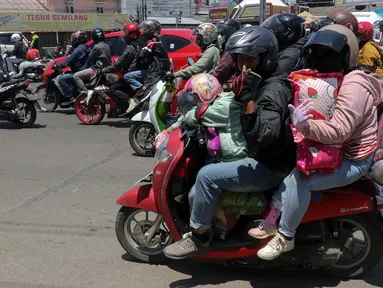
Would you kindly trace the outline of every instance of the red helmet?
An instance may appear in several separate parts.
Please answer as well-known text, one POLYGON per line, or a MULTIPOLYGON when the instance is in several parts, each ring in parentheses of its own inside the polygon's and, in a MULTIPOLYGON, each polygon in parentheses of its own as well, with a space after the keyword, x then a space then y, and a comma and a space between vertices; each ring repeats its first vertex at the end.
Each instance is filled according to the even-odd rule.
POLYGON ((328 15, 326 19, 330 20, 333 22, 330 24, 338 24, 347 27, 353 31, 356 36, 358 32, 358 21, 356 17, 350 12, 345 10, 335 10, 328 15))
POLYGON ((124 31, 126 40, 132 40, 137 39, 140 35, 139 27, 137 24, 131 23, 130 24, 126 24, 123 28, 123 33, 124 31))
POLYGON ((364 21, 358 23, 358 40, 362 42, 366 42, 372 39, 373 37, 374 32, 374 28, 372 24, 369 22, 364 21))

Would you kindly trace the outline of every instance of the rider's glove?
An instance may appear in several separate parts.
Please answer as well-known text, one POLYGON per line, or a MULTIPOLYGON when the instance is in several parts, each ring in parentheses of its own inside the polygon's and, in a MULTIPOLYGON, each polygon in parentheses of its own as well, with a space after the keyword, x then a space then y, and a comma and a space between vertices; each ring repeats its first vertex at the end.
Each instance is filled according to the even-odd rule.
POLYGON ((261 77, 252 73, 242 72, 239 76, 235 77, 231 85, 231 88, 235 95, 237 101, 243 104, 247 103, 251 100, 255 100, 256 89, 261 79, 261 77))
POLYGON ((305 130, 308 126, 309 125, 308 120, 312 119, 314 117, 310 114, 313 110, 313 104, 311 99, 306 99, 297 107, 292 106, 294 105, 289 104, 288 107, 291 116, 291 120, 297 132, 301 132, 305 130))
POLYGON ((166 82, 171 82, 175 80, 175 75, 174 77, 173 71, 168 71, 164 76, 163 80, 166 82))

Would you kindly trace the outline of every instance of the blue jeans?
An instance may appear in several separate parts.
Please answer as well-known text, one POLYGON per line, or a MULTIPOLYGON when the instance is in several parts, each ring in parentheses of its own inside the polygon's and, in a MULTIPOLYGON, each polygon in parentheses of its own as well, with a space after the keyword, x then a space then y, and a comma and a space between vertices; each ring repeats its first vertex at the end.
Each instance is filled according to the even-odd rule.
POLYGON ((133 90, 135 90, 141 88, 143 84, 142 83, 146 74, 146 70, 136 70, 138 71, 129 72, 124 75, 124 79, 130 86, 133 90))
POLYGON ((307 179, 303 179, 300 177, 299 172, 296 168, 286 177, 280 186, 273 198, 277 201, 282 201, 282 214, 279 226, 279 231, 284 235, 288 237, 294 237, 295 233, 309 206, 311 198, 311 191, 316 191, 329 189, 348 185, 360 179, 370 168, 373 158, 373 154, 362 160, 355 161, 344 159, 341 168, 334 173, 328 174, 315 174, 307 179))
POLYGON ((280 172, 271 170, 261 163, 251 158, 244 159, 231 162, 223 162, 206 165, 198 173, 195 184, 192 188, 189 194, 189 202, 191 209, 191 213, 190 226, 195 229, 206 229, 210 228, 214 214, 219 204, 221 193, 224 191, 241 192, 245 193, 254 192, 263 192, 278 187, 281 182, 287 174, 280 172))
POLYGON ((75 86, 75 83, 72 74, 62 74, 58 76, 58 81, 61 88, 64 96, 68 98, 72 97, 71 92, 71 88, 72 90, 75 86))

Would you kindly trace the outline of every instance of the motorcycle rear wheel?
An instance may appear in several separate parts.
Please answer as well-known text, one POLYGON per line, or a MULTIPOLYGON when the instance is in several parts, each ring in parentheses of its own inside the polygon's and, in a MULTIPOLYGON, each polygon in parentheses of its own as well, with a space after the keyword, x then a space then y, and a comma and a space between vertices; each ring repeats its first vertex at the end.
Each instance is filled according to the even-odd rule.
POLYGON ((346 242, 343 248, 342 254, 343 260, 342 258, 334 265, 325 269, 326 274, 329 274, 339 278, 339 277, 347 279, 354 278, 359 278, 363 276, 376 266, 383 254, 383 235, 380 229, 374 225, 364 217, 357 215, 351 215, 349 216, 341 217, 335 220, 340 226, 341 228, 340 234, 349 230, 354 233, 360 231, 364 239, 364 245, 362 251, 354 258, 347 262, 345 258, 347 253, 353 254, 346 246, 350 238, 356 243, 348 243, 349 246, 357 244, 362 245, 360 239, 356 240, 355 236, 351 236, 346 242))
POLYGON ((60 96, 56 92, 49 88, 47 84, 41 84, 43 85, 38 86, 35 93, 41 97, 41 99, 38 103, 39 107, 36 107, 40 110, 46 112, 54 112, 57 108, 60 102, 60 96))
POLYGON ((145 122, 134 123, 130 128, 129 135, 129 141, 131 146, 135 152, 141 156, 154 156, 155 152, 155 137, 156 135, 154 127, 151 123, 145 122), (145 130, 143 137, 145 137, 144 142, 140 141, 139 137, 141 129, 145 130))
POLYGON ((157 231, 155 236, 150 243, 145 243, 145 234, 153 225, 154 221, 149 219, 149 213, 156 215, 156 213, 147 211, 143 209, 137 209, 129 207, 121 207, 117 215, 115 225, 115 229, 118 240, 121 245, 128 254, 140 261, 154 264, 162 262, 167 259, 163 253, 163 249, 172 242, 172 238, 170 236, 166 226, 163 222, 157 231), (142 220, 138 220, 134 217, 143 212, 147 216, 142 220), (133 228, 132 230, 132 224, 135 224, 133 228), (157 245, 156 248, 152 246, 157 245))

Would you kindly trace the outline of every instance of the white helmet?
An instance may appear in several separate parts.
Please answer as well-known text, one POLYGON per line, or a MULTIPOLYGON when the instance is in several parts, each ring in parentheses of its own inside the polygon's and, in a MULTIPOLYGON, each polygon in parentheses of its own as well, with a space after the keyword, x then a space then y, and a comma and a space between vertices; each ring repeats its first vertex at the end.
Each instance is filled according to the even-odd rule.
POLYGON ((11 40, 11 41, 15 43, 16 42, 17 42, 21 40, 21 36, 19 34, 15 33, 13 35, 12 33, 11 40))

